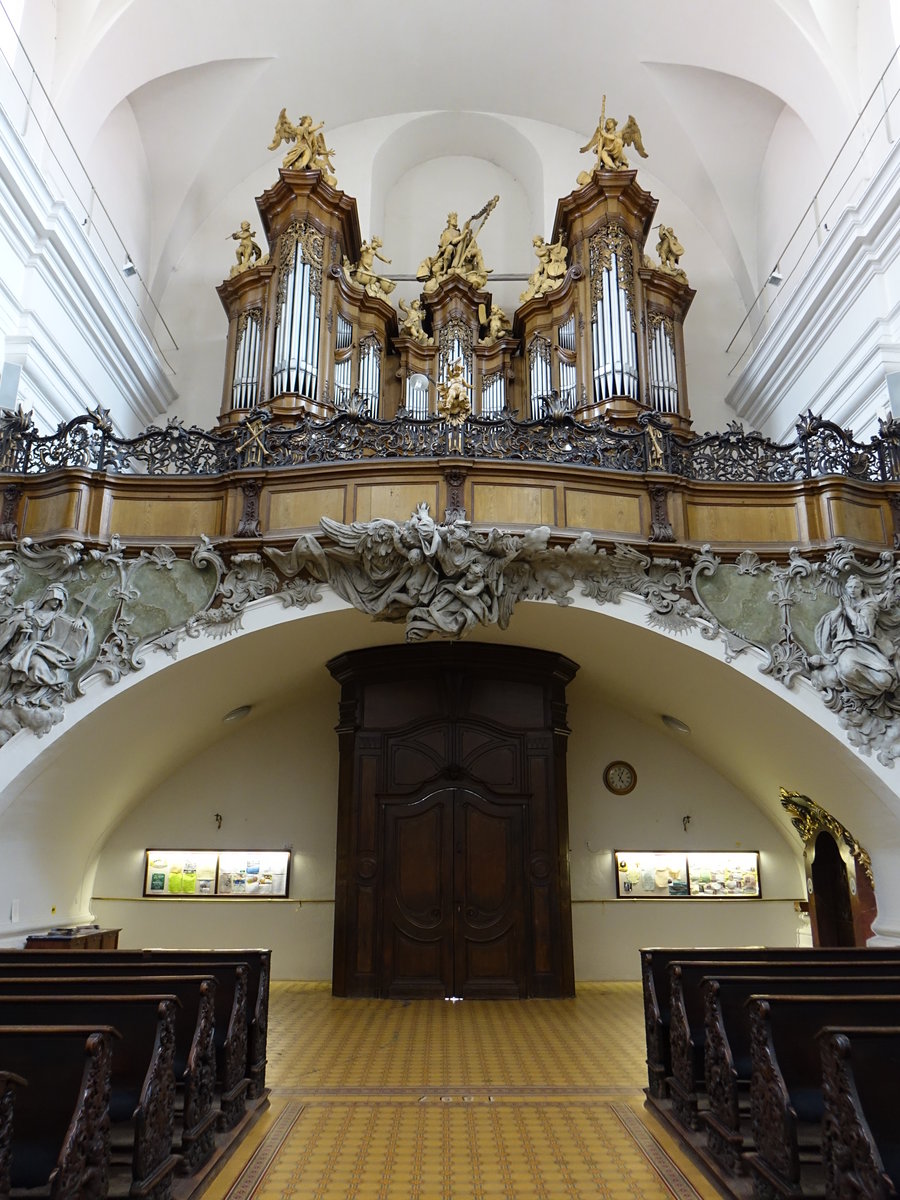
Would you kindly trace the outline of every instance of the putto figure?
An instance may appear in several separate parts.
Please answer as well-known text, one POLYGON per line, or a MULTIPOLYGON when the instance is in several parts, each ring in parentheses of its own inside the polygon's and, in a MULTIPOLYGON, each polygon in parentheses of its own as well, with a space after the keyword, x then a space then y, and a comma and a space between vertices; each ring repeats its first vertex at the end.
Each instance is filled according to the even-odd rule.
POLYGON ((360 249, 359 261, 355 267, 345 265, 345 273, 350 280, 359 286, 363 287, 367 294, 375 298, 386 299, 396 286, 395 282, 385 277, 378 275, 375 269, 375 258, 389 266, 392 260, 379 253, 383 243, 379 237, 373 236, 370 241, 364 241, 360 249))
POLYGON ((230 273, 231 277, 244 272, 255 266, 268 261, 268 255, 264 255, 255 239, 256 231, 251 230, 249 221, 244 220, 240 223, 240 227, 229 236, 238 242, 236 250, 236 263, 232 267, 230 273))
POLYGON ((539 263, 528 281, 526 288, 520 295, 520 301, 525 302, 533 298, 544 296, 562 283, 565 277, 567 268, 566 261, 568 251, 561 238, 555 243, 547 244, 541 235, 536 235, 533 239, 534 251, 539 263))
POLYGON ((633 145, 641 157, 649 157, 643 146, 640 129, 633 115, 629 115, 628 122, 619 130, 617 119, 605 116, 606 95, 602 100, 601 114, 596 128, 591 138, 586 145, 580 148, 580 153, 596 152, 597 161, 591 171, 584 171, 579 174, 577 182, 583 187, 590 180, 595 172, 603 170, 614 171, 629 169, 629 163, 624 152, 625 146, 633 145))
POLYGON ((660 266, 662 270, 686 281, 686 275, 684 271, 679 265, 680 256, 684 253, 684 248, 675 235, 672 227, 660 224, 658 228, 659 240, 656 247, 660 260, 660 266))
POLYGON ((403 300, 399 300, 399 308, 405 316, 400 326, 400 334, 410 337, 424 345, 433 343, 433 339, 426 333, 423 323, 426 317, 426 313, 420 299, 416 298, 407 306, 403 300))
POLYGON ((284 142, 290 146, 282 162, 283 169, 320 171, 325 182, 334 188, 337 183, 331 162, 334 152, 327 147, 322 130, 324 122, 314 125, 312 117, 308 115, 301 116, 298 124, 294 125, 286 116, 286 109, 282 108, 277 121, 273 138, 267 149, 275 150, 284 142))
POLYGON ((486 284, 490 269, 486 268, 482 254, 476 239, 489 216, 499 201, 499 196, 495 195, 476 213, 469 217, 460 230, 457 212, 449 212, 446 226, 440 235, 437 252, 423 260, 417 271, 417 279, 424 281, 424 293, 429 294, 436 290, 440 283, 451 274, 460 275, 475 288, 480 289, 486 284))

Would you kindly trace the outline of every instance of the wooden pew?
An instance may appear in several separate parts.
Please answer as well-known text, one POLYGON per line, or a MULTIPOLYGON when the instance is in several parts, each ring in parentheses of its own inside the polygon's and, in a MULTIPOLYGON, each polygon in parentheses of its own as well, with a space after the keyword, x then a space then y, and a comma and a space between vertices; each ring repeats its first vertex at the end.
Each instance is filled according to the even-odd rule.
MULTIPOLYGON (((822 955, 802 960, 770 960, 711 962, 698 955, 696 960, 673 961, 669 967, 669 991, 670 1001, 669 1034, 672 1071, 666 1082, 674 1114, 682 1125, 694 1129, 699 1128, 698 1095, 707 1092, 705 1050, 707 1032, 705 1000, 701 990, 703 980, 726 972, 730 976, 770 976, 773 980, 772 986, 756 986, 755 991, 781 991, 774 982, 779 976, 798 978, 816 974, 848 974, 854 976, 868 972, 886 973, 886 966, 878 959, 869 959, 865 950, 856 955, 845 955, 837 959, 822 955)), ((900 958, 895 962, 896 974, 900 976, 900 958)))
POLYGON ((109 1103, 113 1045, 120 1036, 109 1026, 98 1029, 73 1026, 0 1026, 0 1064, 29 1083, 16 1094, 9 1171, 12 1188, 48 1188, 50 1200, 101 1200, 108 1195, 109 1156, 109 1103))
MULTIPOLYGON (((113 1043, 111 1085, 108 1101, 109 1119, 115 1124, 129 1123, 130 1196, 166 1200, 171 1193, 172 1177, 179 1163, 172 1151, 175 1105, 175 1084, 173 1067, 175 1011, 178 1003, 174 997, 158 995, 37 996, 5 997, 0 992, 0 1023, 7 1026, 24 1026, 29 1024, 115 1027, 122 1036, 113 1043)), ((26 1070, 25 1078, 35 1086, 26 1070)))
POLYGON ((823 1070, 824 1117, 822 1137, 826 1195, 831 1196, 854 1196, 862 1200, 886 1200, 900 1191, 900 1122, 897 1115, 897 1081, 900 1077, 900 1027, 847 1027, 840 1030, 826 1026, 818 1034, 823 1070))
POLYGON ((136 950, 94 950, 78 952, 40 949, 18 950, 0 950, 0 965, 24 954, 52 962, 55 955, 88 954, 92 962, 110 961, 146 963, 149 971, 164 962, 179 969, 202 971, 211 970, 214 964, 246 963, 248 969, 247 986, 248 997, 246 1010, 247 1028, 247 1097, 257 1099, 265 1093, 269 989, 271 973, 271 950, 266 948, 214 949, 179 949, 155 948, 136 950))
MULTIPOLYGON (((175 1011, 175 1044, 173 1064, 176 1081, 184 1094, 180 1112, 179 1173, 192 1174, 206 1162, 214 1153, 218 1111, 215 1102, 215 1078, 214 1007, 216 983, 214 977, 197 975, 148 975, 120 976, 67 974, 65 966, 59 964, 43 973, 22 977, 0 975, 0 995, 5 997, 70 995, 92 997, 99 992, 112 996, 146 993, 172 995, 180 1002, 175 1011)), ((74 972, 85 968, 76 966, 68 969, 74 972)))
POLYGON ((9 1194, 11 1185, 10 1174, 13 1132, 13 1118, 15 1103, 15 1094, 18 1088, 27 1087, 27 1081, 20 1076, 8 1071, 0 1070, 0 1200, 4 1200, 9 1194))
POLYGON ((140 976, 155 973, 209 974, 215 978, 215 1022, 216 1072, 219 1089, 220 1129, 232 1129, 243 1117, 250 1086, 247 1064, 249 1027, 247 1004, 249 966, 238 958, 224 958, 217 952, 195 952, 192 958, 177 952, 158 952, 107 950, 88 950, 69 952, 57 950, 0 951, 0 977, 12 973, 37 973, 39 963, 45 970, 51 966, 80 967, 84 974, 140 976))
POLYGON ((666 1079, 671 1073, 669 1026, 668 968, 672 961, 702 959, 714 962, 733 960, 746 961, 764 959, 768 961, 793 960, 801 961, 818 955, 838 959, 848 955, 865 955, 894 961, 900 966, 900 947, 871 949, 862 947, 839 948, 756 947, 675 948, 645 948, 641 950, 641 974, 643 994, 648 1072, 648 1095, 662 1100, 666 1095, 666 1079))
POLYGON ((900 996, 829 995, 818 996, 770 995, 755 996, 750 1000, 751 1042, 750 1106, 755 1150, 745 1157, 753 1175, 754 1194, 761 1198, 824 1195, 824 1173, 822 1161, 822 1124, 824 1109, 820 1052, 816 1034, 823 1026, 885 1026, 900 1023, 900 996))

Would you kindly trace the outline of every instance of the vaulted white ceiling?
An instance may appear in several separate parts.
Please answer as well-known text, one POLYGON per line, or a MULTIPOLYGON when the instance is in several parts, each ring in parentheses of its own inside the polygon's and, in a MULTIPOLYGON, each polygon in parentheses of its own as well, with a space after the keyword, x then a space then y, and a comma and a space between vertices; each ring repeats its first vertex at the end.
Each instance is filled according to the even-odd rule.
MULTIPOLYGON (((556 198, 571 191, 584 161, 577 151, 594 128, 604 92, 611 115, 638 117, 650 158, 638 161, 641 183, 660 199, 659 217, 674 225, 687 250, 683 262, 698 296, 686 327, 692 406, 701 426, 713 424, 728 381, 724 347, 771 268, 897 43, 898 0, 639 0, 572 0, 565 6, 546 0, 389 0, 376 6, 364 0, 256 0, 69 0, 23 6, 22 33, 56 106, 178 342, 179 411, 207 425, 215 418, 223 362, 225 322, 213 290, 233 260, 228 235, 253 210, 253 198, 274 180, 281 156, 266 149, 279 109, 325 121, 340 186, 358 198, 363 234, 391 228, 385 201, 442 159, 461 159, 471 188, 479 183, 473 160, 509 176, 513 223, 549 234, 556 198)), ((402 223, 408 233, 391 269, 408 275, 432 248, 448 208, 462 208, 446 172, 435 169, 432 191, 402 223)), ((496 237, 496 273, 530 271, 530 244, 516 250, 496 237)))

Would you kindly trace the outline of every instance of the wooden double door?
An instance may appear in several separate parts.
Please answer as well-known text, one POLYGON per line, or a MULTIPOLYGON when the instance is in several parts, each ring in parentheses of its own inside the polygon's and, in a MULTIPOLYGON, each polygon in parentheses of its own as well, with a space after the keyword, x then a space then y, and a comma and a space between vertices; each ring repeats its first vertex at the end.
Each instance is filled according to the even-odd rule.
POLYGON ((573 995, 574 989, 569 888, 565 753, 565 686, 577 668, 567 658, 546 652, 511 647, 455 644, 387 647, 344 654, 327 665, 342 686, 333 988, 336 995, 398 997, 416 996, 509 997, 573 995))
POLYGON ((413 995, 517 997, 527 994, 527 925, 524 900, 525 863, 524 848, 525 802, 493 798, 471 788, 442 786, 413 801, 392 798, 383 802, 382 990, 392 997, 413 995))

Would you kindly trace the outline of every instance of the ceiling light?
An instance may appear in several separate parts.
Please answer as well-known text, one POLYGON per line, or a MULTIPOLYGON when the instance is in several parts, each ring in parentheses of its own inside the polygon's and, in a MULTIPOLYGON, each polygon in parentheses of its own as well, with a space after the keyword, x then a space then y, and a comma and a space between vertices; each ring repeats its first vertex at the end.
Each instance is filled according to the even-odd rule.
POLYGON ((252 710, 252 705, 247 704, 235 708, 229 712, 222 718, 223 722, 231 722, 238 721, 246 717, 252 710))
POLYGON ((126 254, 126 258, 122 268, 122 272, 125 277, 131 277, 137 274, 137 269, 130 255, 131 254, 126 254))
POLYGON ((780 271, 779 266, 777 265, 768 278, 767 283, 772 286, 777 287, 781 285, 784 278, 780 271))
POLYGON ((674 731, 685 734, 690 734, 691 730, 689 726, 681 720, 669 714, 661 714, 661 720, 666 726, 674 731))

